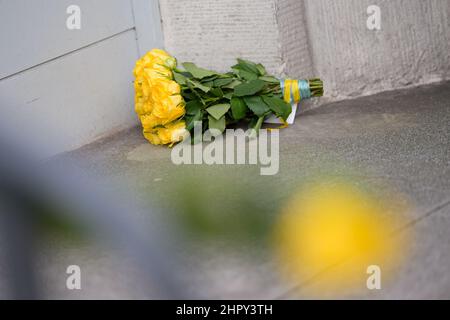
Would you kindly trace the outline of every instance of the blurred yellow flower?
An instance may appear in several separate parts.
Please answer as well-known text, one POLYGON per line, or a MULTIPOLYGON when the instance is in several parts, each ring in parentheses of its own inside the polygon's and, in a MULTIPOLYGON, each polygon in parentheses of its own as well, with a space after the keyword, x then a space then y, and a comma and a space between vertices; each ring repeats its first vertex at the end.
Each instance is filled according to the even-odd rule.
POLYGON ((341 293, 350 288, 365 288, 366 271, 369 266, 376 265, 381 267, 385 277, 387 272, 396 266, 406 249, 405 244, 398 239, 391 236, 397 217, 388 216, 384 207, 367 193, 343 182, 334 186, 320 185, 305 192, 299 193, 288 202, 275 228, 275 248, 284 273, 290 280, 299 281, 315 278, 320 274, 323 281, 316 284, 317 294, 341 293))
POLYGON ((172 144, 181 141, 185 134, 185 125, 184 121, 178 121, 185 115, 185 102, 181 95, 181 89, 178 83, 173 80, 173 76, 172 69, 176 67, 176 59, 172 57, 164 51, 159 49, 154 49, 137 61, 134 71, 135 81, 134 85, 135 93, 135 111, 138 115, 142 123, 144 135, 152 144, 172 144))

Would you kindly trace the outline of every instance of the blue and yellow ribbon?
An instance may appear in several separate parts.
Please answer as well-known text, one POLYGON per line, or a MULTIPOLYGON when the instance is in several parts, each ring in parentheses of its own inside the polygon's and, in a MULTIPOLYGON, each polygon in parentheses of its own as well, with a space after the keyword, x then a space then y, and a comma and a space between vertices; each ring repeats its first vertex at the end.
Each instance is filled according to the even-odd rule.
POLYGON ((283 97, 284 101, 288 103, 297 103, 305 99, 311 98, 311 93, 309 84, 309 80, 299 80, 285 79, 280 81, 281 91, 282 89, 283 97))
MULTIPOLYGON (((311 98, 311 92, 309 82, 308 80, 301 80, 285 79, 280 80, 280 85, 282 93, 283 98, 285 102, 290 104, 294 103, 298 103, 302 100, 311 98)), ((284 119, 280 118, 283 125, 276 129, 286 128, 288 124, 284 119)))

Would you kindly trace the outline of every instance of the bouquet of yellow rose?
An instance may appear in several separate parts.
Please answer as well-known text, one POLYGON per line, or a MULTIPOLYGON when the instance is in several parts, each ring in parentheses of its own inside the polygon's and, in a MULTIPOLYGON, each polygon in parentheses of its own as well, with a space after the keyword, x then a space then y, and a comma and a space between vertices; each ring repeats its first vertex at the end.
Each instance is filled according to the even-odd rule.
POLYGON ((221 73, 201 68, 190 62, 182 63, 183 69, 178 68, 176 59, 161 49, 154 49, 137 61, 134 71, 135 80, 134 84, 135 92, 135 110, 141 121, 145 138, 153 144, 160 145, 172 145, 183 140, 194 127, 194 123, 202 121, 202 130, 214 129, 222 133, 228 126, 244 120, 248 122, 250 127, 258 131, 266 117, 274 114, 284 123, 292 111, 291 103, 295 103, 301 100, 323 95, 323 84, 320 79, 302 80, 280 80, 268 74, 263 65, 241 59, 232 67, 232 71, 227 73, 221 73))

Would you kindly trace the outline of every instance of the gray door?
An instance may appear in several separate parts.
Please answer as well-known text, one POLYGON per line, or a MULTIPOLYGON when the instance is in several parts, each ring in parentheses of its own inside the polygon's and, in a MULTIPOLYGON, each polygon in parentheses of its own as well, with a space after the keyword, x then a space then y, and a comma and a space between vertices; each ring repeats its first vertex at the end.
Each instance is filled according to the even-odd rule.
POLYGON ((39 130, 39 134, 31 138, 50 141, 52 146, 48 153, 52 154, 76 148, 105 135, 137 124, 133 109, 132 71, 135 60, 142 54, 153 47, 162 47, 162 41, 158 0, 0 0, 0 110, 2 118, 17 122, 17 126, 24 129, 30 128, 39 130), (79 20, 79 29, 73 25, 74 13, 79 20), (74 4, 80 11, 72 11, 74 4))

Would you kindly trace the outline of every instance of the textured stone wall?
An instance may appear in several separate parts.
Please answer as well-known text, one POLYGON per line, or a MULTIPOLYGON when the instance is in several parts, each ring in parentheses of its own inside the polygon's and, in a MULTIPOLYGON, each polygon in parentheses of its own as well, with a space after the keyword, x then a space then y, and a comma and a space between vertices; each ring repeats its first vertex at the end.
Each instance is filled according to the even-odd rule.
POLYGON ((277 0, 277 10, 276 15, 277 17, 282 60, 285 64, 284 72, 292 78, 304 78, 314 76, 313 67, 313 60, 311 55, 305 6, 303 1, 283 0, 277 0))
POLYGON ((382 91, 439 81, 450 77, 450 1, 446 0, 230 0, 160 0, 161 11, 166 48, 183 61, 192 61, 210 68, 226 71, 234 62, 235 57, 243 57, 264 63, 271 72, 277 75, 287 74, 292 77, 320 76, 325 82, 327 99, 337 100, 371 94, 382 91), (381 10, 381 30, 373 31, 366 27, 368 5, 378 5, 381 10))
POLYGON ((310 36, 311 52, 314 59, 315 72, 325 80, 327 85, 327 95, 334 99, 340 99, 370 94, 387 90, 438 81, 450 78, 450 1, 445 0, 306 0, 305 4, 310 36), (373 3, 381 8, 381 31, 370 31, 366 26, 367 17, 366 8, 373 3))
POLYGON ((237 0, 160 0, 160 5, 166 49, 181 61, 191 61, 206 67, 224 71, 234 64, 236 57, 246 58, 264 63, 268 69, 274 72, 279 72, 282 65, 281 52, 276 14, 275 0, 261 0, 255 1, 237 0))

